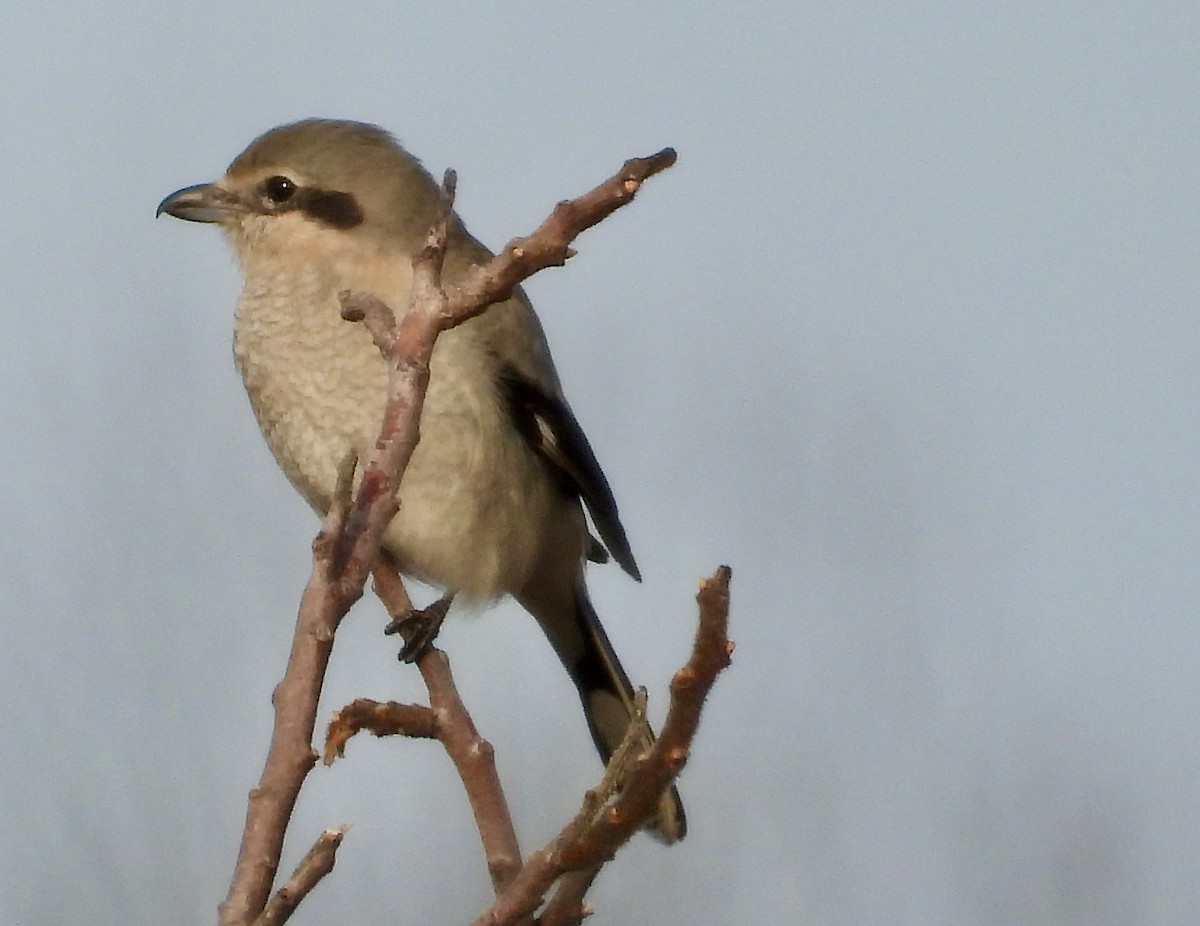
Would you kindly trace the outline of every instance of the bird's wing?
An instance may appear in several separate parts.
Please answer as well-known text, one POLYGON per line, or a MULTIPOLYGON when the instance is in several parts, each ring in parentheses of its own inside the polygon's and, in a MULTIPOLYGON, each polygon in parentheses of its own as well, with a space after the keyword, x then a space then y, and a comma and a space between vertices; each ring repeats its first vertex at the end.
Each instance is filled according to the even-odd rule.
MULTIPOLYGON (((543 459, 567 490, 582 498, 603 543, 616 561, 628 574, 640 581, 641 577, 619 517, 614 496, 583 431, 566 402, 560 397, 548 393, 508 364, 501 370, 500 381, 511 417, 517 429, 543 459)), ((588 558, 597 559, 593 549, 588 558)))

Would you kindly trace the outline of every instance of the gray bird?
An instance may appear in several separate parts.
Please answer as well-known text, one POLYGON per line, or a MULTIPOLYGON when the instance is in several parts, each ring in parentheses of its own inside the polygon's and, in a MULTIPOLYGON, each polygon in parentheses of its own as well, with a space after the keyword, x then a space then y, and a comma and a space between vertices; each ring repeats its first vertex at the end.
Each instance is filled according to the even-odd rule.
MULTIPOLYGON (((385 534, 384 546, 402 572, 468 600, 491 601, 510 594, 536 618, 577 687, 594 742, 606 763, 625 733, 633 710, 632 687, 589 600, 584 581, 584 561, 612 558, 633 578, 640 578, 611 489, 564 396, 539 322, 525 294, 518 289, 510 299, 440 336, 434 352, 419 441, 399 488, 400 510, 385 534), (589 535, 585 505, 600 541, 589 535)), ((323 515, 331 501, 339 465, 351 450, 364 459, 378 435, 385 397, 386 367, 366 328, 340 318, 339 291, 371 291, 400 313, 408 303, 414 254, 420 249, 439 205, 439 188, 430 175, 392 136, 374 125, 311 118, 272 129, 251 143, 218 181, 181 189, 162 200, 157 213, 221 226, 238 256, 244 283, 234 321, 234 354, 261 431, 283 472, 311 506, 323 515)), ((493 256, 453 216, 443 277, 447 283, 493 256)), ((668 843, 683 838, 687 826, 675 789, 664 798, 651 830, 668 843)))

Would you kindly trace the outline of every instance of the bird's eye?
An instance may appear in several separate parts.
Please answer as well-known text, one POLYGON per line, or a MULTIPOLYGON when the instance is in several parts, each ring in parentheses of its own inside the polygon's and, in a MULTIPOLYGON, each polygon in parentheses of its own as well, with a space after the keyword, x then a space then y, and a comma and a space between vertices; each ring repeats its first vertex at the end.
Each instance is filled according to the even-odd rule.
POLYGON ((296 184, 286 176, 273 176, 265 181, 263 189, 268 199, 275 204, 283 203, 290 199, 296 192, 296 184))

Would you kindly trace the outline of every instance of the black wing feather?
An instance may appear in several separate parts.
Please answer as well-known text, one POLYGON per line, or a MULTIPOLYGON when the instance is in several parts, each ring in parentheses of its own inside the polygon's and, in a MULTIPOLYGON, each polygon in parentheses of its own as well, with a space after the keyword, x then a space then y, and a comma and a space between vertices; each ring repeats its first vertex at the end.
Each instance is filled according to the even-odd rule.
MULTIPOLYGON (((584 433, 565 401, 547 392, 507 364, 501 371, 500 382, 515 426, 533 448, 547 463, 566 491, 578 496, 583 500, 603 543, 616 561, 628 574, 640 581, 641 577, 619 517, 615 498, 584 433)), ((594 550, 588 558, 596 559, 594 550)))

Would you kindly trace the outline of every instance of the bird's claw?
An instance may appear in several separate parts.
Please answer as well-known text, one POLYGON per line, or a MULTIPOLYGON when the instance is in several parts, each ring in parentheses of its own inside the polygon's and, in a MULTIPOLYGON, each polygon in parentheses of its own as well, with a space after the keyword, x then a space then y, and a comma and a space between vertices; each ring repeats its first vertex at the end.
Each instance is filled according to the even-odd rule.
POLYGON ((405 642, 397 657, 406 663, 415 663, 433 643, 450 608, 454 596, 447 596, 422 609, 415 609, 403 618, 393 619, 385 628, 384 632, 388 635, 400 634, 405 642))

